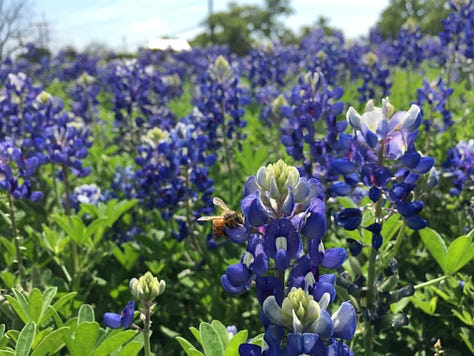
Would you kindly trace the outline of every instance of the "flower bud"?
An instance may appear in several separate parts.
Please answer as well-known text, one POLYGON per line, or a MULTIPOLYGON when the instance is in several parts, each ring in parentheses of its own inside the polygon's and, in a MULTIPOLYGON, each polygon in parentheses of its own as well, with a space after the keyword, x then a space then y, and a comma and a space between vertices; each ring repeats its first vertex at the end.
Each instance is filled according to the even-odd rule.
POLYGON ((145 302, 152 302, 153 300, 164 292, 166 284, 164 280, 158 281, 157 277, 154 277, 151 272, 148 271, 142 276, 138 279, 134 277, 130 282, 130 289, 133 296, 140 300, 145 304, 145 302))

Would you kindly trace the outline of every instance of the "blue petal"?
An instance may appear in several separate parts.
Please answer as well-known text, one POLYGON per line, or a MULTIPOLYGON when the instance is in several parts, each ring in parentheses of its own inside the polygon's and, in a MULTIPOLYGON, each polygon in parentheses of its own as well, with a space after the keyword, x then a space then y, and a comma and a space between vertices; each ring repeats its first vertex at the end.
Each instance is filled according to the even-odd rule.
POLYGON ((435 161, 433 157, 421 157, 419 162, 417 166, 413 169, 414 172, 420 174, 424 174, 428 172, 433 166, 435 161))
POLYGON ((246 285, 242 285, 237 287, 233 286, 228 280, 226 275, 222 275, 221 278, 221 284, 226 291, 231 294, 238 295, 236 294, 240 294, 247 290, 246 285))
POLYGON ((325 206, 323 201, 319 199, 313 199, 310 206, 308 210, 309 215, 304 221, 304 225, 302 229, 301 228, 301 233, 309 239, 321 239, 324 235, 326 231, 326 225, 325 206))
POLYGON ((336 182, 332 184, 331 188, 333 192, 339 196, 345 196, 349 195, 352 190, 353 189, 351 185, 350 185, 345 182, 336 182))
POLYGON ((333 333, 333 322, 330 316, 327 311, 323 310, 321 310, 318 319, 311 325, 313 326, 312 331, 313 331, 318 334, 322 337, 331 337, 333 333))
POLYGON ((346 249, 342 248, 329 248, 331 249, 328 249, 324 252, 324 256, 321 262, 321 266, 326 267, 324 268, 336 269, 342 266, 347 257, 346 249))
POLYGON ((132 324, 134 316, 135 305, 134 301, 129 301, 128 303, 122 311, 121 316, 121 321, 122 325, 125 329, 129 327, 132 324))
POLYGON ((244 227, 238 226, 240 227, 233 228, 229 228, 225 227, 225 234, 229 239, 231 241, 238 244, 242 244, 246 242, 248 238, 248 234, 246 229, 244 227))
POLYGON ((117 329, 122 327, 121 318, 120 314, 107 312, 109 313, 105 313, 103 317, 103 320, 106 326, 113 329, 117 329))
POLYGON ((331 162, 335 170, 340 174, 344 175, 348 174, 352 172, 357 168, 357 164, 353 162, 346 158, 341 158, 343 159, 335 159, 331 162))
POLYGON ((235 287, 241 286, 241 285, 246 283, 250 277, 250 273, 247 267, 242 263, 236 263, 238 264, 233 264, 228 266, 226 269, 226 273, 227 279, 229 282, 231 284, 235 287))
POLYGON ((405 218, 404 220, 405 224, 410 228, 414 230, 419 230, 424 228, 428 226, 428 222, 424 219, 419 216, 411 216, 413 217, 405 218))
POLYGON ((260 356, 262 355, 260 346, 254 344, 244 343, 245 344, 240 344, 238 351, 240 356, 260 356))
POLYGON ((347 340, 351 339, 354 335, 356 328, 356 315, 354 307, 348 302, 343 302, 338 310, 332 316, 334 328, 333 333, 333 337, 340 338, 347 340))

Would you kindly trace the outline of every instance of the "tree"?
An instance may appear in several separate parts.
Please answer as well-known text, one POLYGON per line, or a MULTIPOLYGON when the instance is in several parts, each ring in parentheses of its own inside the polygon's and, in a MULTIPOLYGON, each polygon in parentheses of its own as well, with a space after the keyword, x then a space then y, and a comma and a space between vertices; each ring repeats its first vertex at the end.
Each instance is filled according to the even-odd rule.
POLYGON ((441 20, 447 17, 449 10, 447 4, 447 0, 391 0, 389 5, 382 13, 378 25, 384 38, 396 38, 401 27, 408 22, 419 27, 422 33, 430 35, 436 35, 443 30, 443 28, 441 20))
POLYGON ((27 0, 0 0, 0 59, 7 55, 21 44, 22 38, 25 28, 23 21, 25 17, 25 11, 27 7, 27 0))
POLYGON ((210 33, 203 33, 197 36, 191 44, 204 46, 209 44, 224 45, 228 45, 231 51, 237 54, 242 55, 246 54, 254 41, 266 39, 278 39, 289 34, 284 27, 278 20, 278 16, 291 14, 292 10, 289 4, 289 0, 266 0, 264 8, 253 5, 245 5, 241 6, 234 2, 230 2, 228 11, 223 11, 210 15, 204 22, 205 26, 210 29, 210 33))

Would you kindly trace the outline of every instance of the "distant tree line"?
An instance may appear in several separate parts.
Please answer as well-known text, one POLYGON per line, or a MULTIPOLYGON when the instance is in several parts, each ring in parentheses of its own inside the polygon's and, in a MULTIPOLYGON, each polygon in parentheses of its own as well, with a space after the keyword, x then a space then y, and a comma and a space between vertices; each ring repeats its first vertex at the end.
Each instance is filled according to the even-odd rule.
MULTIPOLYGON (((329 19, 315 13, 315 24, 303 26, 298 34, 285 27, 283 20, 294 12, 290 0, 265 0, 263 6, 251 5, 239 5, 237 1, 231 2, 227 10, 210 14, 202 23, 205 30, 191 41, 192 45, 200 46, 217 45, 227 45, 231 51, 239 55, 245 55, 255 43, 277 40, 284 44, 297 43, 299 39, 307 34, 315 27, 323 27, 328 34, 335 29, 330 26, 329 19)), ((418 26, 423 34, 436 35, 443 29, 441 20, 449 14, 448 0, 390 0, 389 4, 381 14, 377 24, 384 38, 396 38, 401 27, 406 24, 418 26)), ((32 12, 28 0, 0 0, 0 59, 4 58, 14 49, 23 44, 22 35, 27 27, 24 21, 26 12, 32 12)))

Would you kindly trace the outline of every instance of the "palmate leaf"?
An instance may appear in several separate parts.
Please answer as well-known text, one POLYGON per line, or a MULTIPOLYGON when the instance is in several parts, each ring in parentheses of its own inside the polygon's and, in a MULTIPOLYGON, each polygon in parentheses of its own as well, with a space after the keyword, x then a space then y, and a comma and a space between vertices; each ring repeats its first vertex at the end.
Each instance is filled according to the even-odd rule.
POLYGON ((468 235, 459 236, 447 247, 442 237, 434 230, 429 228, 426 228, 419 231, 420 236, 423 242, 445 274, 447 275, 451 275, 457 272, 474 258, 474 244, 472 240, 474 233, 472 232, 468 235))

